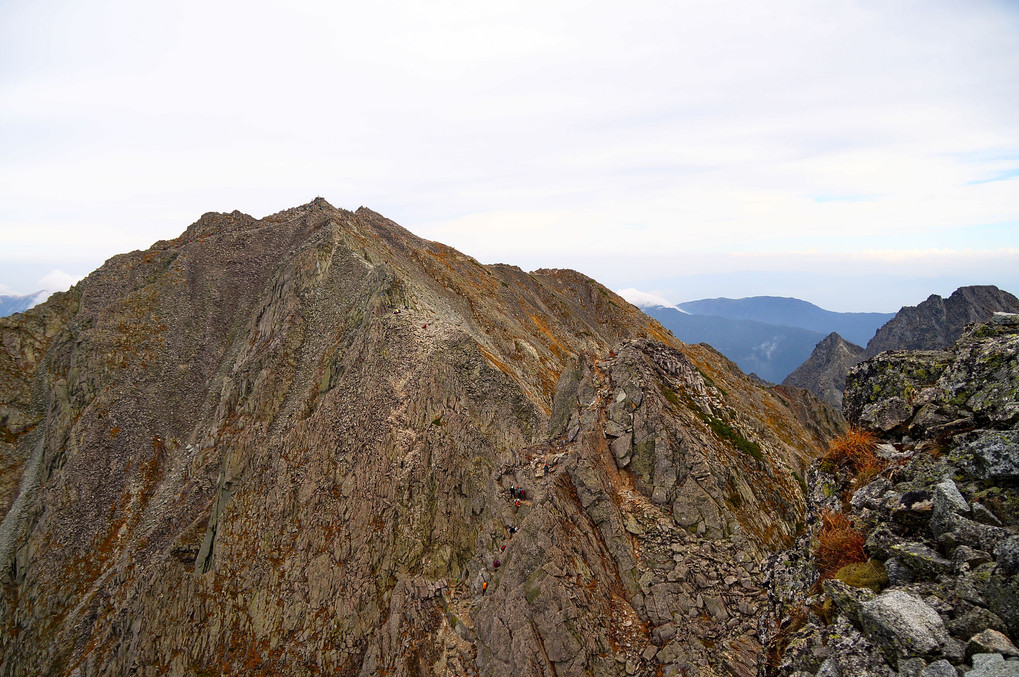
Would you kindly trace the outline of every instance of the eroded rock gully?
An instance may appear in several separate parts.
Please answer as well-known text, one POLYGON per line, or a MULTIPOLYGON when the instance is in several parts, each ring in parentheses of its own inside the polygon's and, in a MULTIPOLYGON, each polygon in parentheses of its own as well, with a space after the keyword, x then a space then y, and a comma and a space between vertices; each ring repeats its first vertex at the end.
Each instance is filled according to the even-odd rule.
POLYGON ((320 200, 258 220, 240 213, 206 215, 175 240, 114 258, 74 288, 31 311, 0 320, 0 499, 5 511, 0 534, 0 675, 152 675, 293 674, 390 675, 755 674, 761 649, 757 622, 767 599, 761 561, 792 542, 804 521, 801 476, 840 425, 839 416, 796 389, 763 389, 706 346, 686 346, 609 290, 575 271, 486 266, 441 244, 424 241, 369 210, 343 211, 320 200), (511 487, 525 488, 519 506, 511 487))

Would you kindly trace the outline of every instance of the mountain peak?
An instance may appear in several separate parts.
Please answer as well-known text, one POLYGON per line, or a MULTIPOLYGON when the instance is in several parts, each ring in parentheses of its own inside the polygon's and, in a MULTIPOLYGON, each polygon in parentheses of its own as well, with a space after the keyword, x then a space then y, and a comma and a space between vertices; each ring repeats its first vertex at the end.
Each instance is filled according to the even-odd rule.
POLYGON ((426 241, 364 207, 352 212, 315 202, 259 219, 240 213, 203 215, 182 237, 113 258, 70 291, 0 324, 0 498, 6 512, 0 545, 0 651, 18 673, 61 674, 78 665, 89 674, 127 674, 133 665, 168 666, 182 674, 216 671, 304 674, 310 665, 327 674, 434 674, 438 655, 453 674, 618 674, 625 664, 640 675, 679 670, 680 660, 748 675, 756 669, 756 619, 765 604, 759 562, 793 538, 805 517, 805 499, 797 479, 840 423, 752 381, 708 347, 685 345, 604 286, 573 270, 486 266, 444 244, 426 241), (675 636, 714 638, 658 651, 675 636))
POLYGON ((985 321, 995 312, 1019 312, 1019 299, 1010 293, 991 285, 975 285, 958 288, 946 299, 934 293, 917 306, 905 306, 875 334, 867 346, 864 354, 866 358, 872 357, 885 350, 898 349, 920 350, 927 349, 943 349, 953 344, 961 335, 966 325, 973 322, 985 321))
POLYGON ((837 409, 841 409, 846 376, 850 368, 859 362, 864 349, 844 339, 837 332, 832 332, 818 343, 808 359, 798 367, 783 381, 782 385, 790 385, 807 389, 837 409))

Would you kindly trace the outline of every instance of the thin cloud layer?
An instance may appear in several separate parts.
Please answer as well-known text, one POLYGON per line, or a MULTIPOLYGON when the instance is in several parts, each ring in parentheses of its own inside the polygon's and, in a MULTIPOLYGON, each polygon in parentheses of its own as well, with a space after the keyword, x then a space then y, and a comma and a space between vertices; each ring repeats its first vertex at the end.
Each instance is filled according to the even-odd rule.
POLYGON ((820 4, 793 0, 774 3, 560 3, 378 2, 350 8, 336 3, 179 3, 163 7, 123 2, 69 2, 46 6, 16 0, 0 7, 0 263, 74 259, 93 267, 112 254, 174 236, 204 211, 237 209, 261 216, 323 194, 339 207, 369 206, 426 237, 446 242, 486 261, 575 265, 600 280, 630 274, 614 286, 641 286, 642 260, 671 261, 677 279, 721 260, 732 273, 759 270, 762 258, 821 276, 834 264, 862 276, 880 263, 869 251, 940 250, 936 265, 966 267, 974 250, 1019 264, 1019 49, 1019 9, 996 1, 820 4))

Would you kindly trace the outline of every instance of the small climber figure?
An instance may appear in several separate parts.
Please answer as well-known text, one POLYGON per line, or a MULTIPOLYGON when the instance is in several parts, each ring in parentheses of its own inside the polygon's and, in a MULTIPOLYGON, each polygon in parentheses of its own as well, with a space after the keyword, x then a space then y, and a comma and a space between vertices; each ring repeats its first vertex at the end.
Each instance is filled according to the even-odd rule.
POLYGON ((517 493, 519 498, 523 499, 526 498, 525 494, 525 490, 521 487, 520 486, 517 493))
POLYGON ((509 528, 509 532, 511 536, 512 535, 514 534, 518 531, 518 527, 516 526, 512 526, 509 528))
POLYGON ((544 472, 545 474, 549 474, 550 472, 550 467, 548 463, 544 463, 544 472))
POLYGON ((520 504, 520 499, 516 499, 514 503, 514 507, 517 508, 519 508, 520 504))
POLYGON ((509 490, 510 490, 511 496, 512 498, 516 498, 516 493, 517 487, 514 485, 512 485, 509 490))
POLYGON ((483 581, 482 586, 482 595, 484 596, 487 590, 488 585, 488 581, 483 581))
POLYGON ((493 563, 493 569, 498 569, 500 565, 500 561, 497 559, 495 559, 493 563))

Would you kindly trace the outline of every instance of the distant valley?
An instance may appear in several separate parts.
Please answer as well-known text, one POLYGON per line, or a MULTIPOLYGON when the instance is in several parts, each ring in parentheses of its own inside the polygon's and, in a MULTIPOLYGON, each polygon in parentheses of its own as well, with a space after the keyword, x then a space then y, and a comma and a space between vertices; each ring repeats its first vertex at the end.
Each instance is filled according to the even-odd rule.
POLYGON ((816 345, 830 333, 835 332, 855 343, 866 344, 876 331, 893 317, 895 313, 844 313, 829 311, 808 302, 793 298, 760 296, 738 299, 721 298, 696 300, 670 307, 638 303, 646 313, 658 320, 678 338, 687 343, 707 343, 732 360, 746 373, 752 373, 769 382, 780 383, 794 370, 809 358, 816 345))

